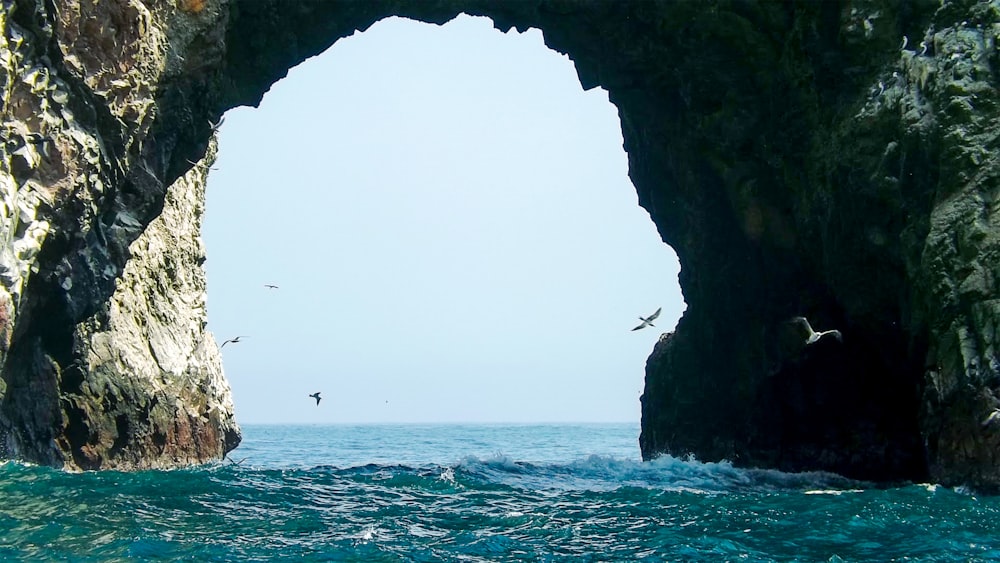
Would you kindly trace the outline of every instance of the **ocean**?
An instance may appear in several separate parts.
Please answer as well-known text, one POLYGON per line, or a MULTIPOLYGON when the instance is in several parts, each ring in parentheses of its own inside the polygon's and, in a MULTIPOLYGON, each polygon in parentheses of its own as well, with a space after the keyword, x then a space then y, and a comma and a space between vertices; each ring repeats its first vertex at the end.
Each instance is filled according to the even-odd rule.
POLYGON ((925 483, 883 489, 823 473, 792 474, 665 457, 649 462, 640 462, 637 424, 421 425, 243 426, 244 442, 225 462, 167 471, 71 473, 14 462, 0 464, 0 561, 357 561, 361 562, 644 561, 1000 561, 1000 499, 925 483))

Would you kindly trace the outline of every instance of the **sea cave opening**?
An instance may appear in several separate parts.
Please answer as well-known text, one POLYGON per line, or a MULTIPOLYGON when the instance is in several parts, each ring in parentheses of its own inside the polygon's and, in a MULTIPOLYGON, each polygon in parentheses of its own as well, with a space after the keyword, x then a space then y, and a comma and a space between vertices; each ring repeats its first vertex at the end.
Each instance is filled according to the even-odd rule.
POLYGON ((209 329, 219 343, 237 336, 246 337, 222 350, 240 423, 638 422, 645 361, 659 335, 672 329, 684 308, 675 253, 662 241, 629 180, 618 112, 603 89, 582 90, 571 60, 547 48, 538 30, 498 32, 490 19, 462 15, 441 27, 392 16, 294 68, 265 95, 259 107, 229 110, 219 133, 219 157, 209 178, 203 234, 207 252, 209 329), (638 318, 663 308, 654 328, 633 331, 638 318), (307 394, 322 390, 324 409, 312 408, 307 394))

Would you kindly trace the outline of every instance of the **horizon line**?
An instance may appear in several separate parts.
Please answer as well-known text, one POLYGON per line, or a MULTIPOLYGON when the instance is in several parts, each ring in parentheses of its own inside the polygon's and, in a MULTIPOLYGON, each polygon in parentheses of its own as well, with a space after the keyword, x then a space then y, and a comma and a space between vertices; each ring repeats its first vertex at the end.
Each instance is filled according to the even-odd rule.
POLYGON ((237 422, 241 426, 281 426, 285 425, 312 426, 377 426, 400 425, 422 425, 445 426, 471 425, 494 426, 504 425, 509 426, 552 425, 590 425, 613 424, 640 424, 639 419, 611 421, 331 421, 327 422, 319 421, 297 422, 293 421, 279 422, 237 422))

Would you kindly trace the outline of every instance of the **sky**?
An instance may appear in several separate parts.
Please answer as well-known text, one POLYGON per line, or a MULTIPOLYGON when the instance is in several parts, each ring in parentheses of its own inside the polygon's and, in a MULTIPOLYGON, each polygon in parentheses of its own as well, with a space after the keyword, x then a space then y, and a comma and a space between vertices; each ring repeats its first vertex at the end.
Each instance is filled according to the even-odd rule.
POLYGON ((661 333, 672 330, 684 308, 675 253, 662 241, 629 180, 618 113, 603 89, 582 90, 570 59, 545 47, 540 30, 499 32, 487 18, 460 17, 441 27, 398 18, 385 19, 294 68, 265 95, 259 108, 240 107, 227 112, 220 133, 220 155, 209 177, 203 231, 207 254, 209 329, 218 341, 245 336, 222 349, 225 374, 232 388, 238 423, 449 423, 638 422, 646 359, 661 333), (630 330, 660 306, 663 310, 654 328, 630 330), (318 406, 308 395, 318 390, 324 397, 318 406))

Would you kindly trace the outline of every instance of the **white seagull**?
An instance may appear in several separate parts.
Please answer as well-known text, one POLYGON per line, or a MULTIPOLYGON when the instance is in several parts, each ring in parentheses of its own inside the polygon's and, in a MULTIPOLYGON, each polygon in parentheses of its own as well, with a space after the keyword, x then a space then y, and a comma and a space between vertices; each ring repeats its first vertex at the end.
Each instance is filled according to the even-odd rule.
POLYGON ((826 335, 833 335, 839 342, 843 341, 842 335, 839 330, 830 330, 817 332, 813 330, 807 319, 804 317, 794 317, 789 322, 799 327, 802 335, 806 337, 806 345, 812 344, 817 342, 826 335))
POLYGON ((640 316, 639 318, 643 323, 631 330, 633 331, 639 330, 649 326, 654 326, 652 322, 654 320, 658 317, 660 313, 662 308, 658 308, 654 313, 645 318, 640 316))

